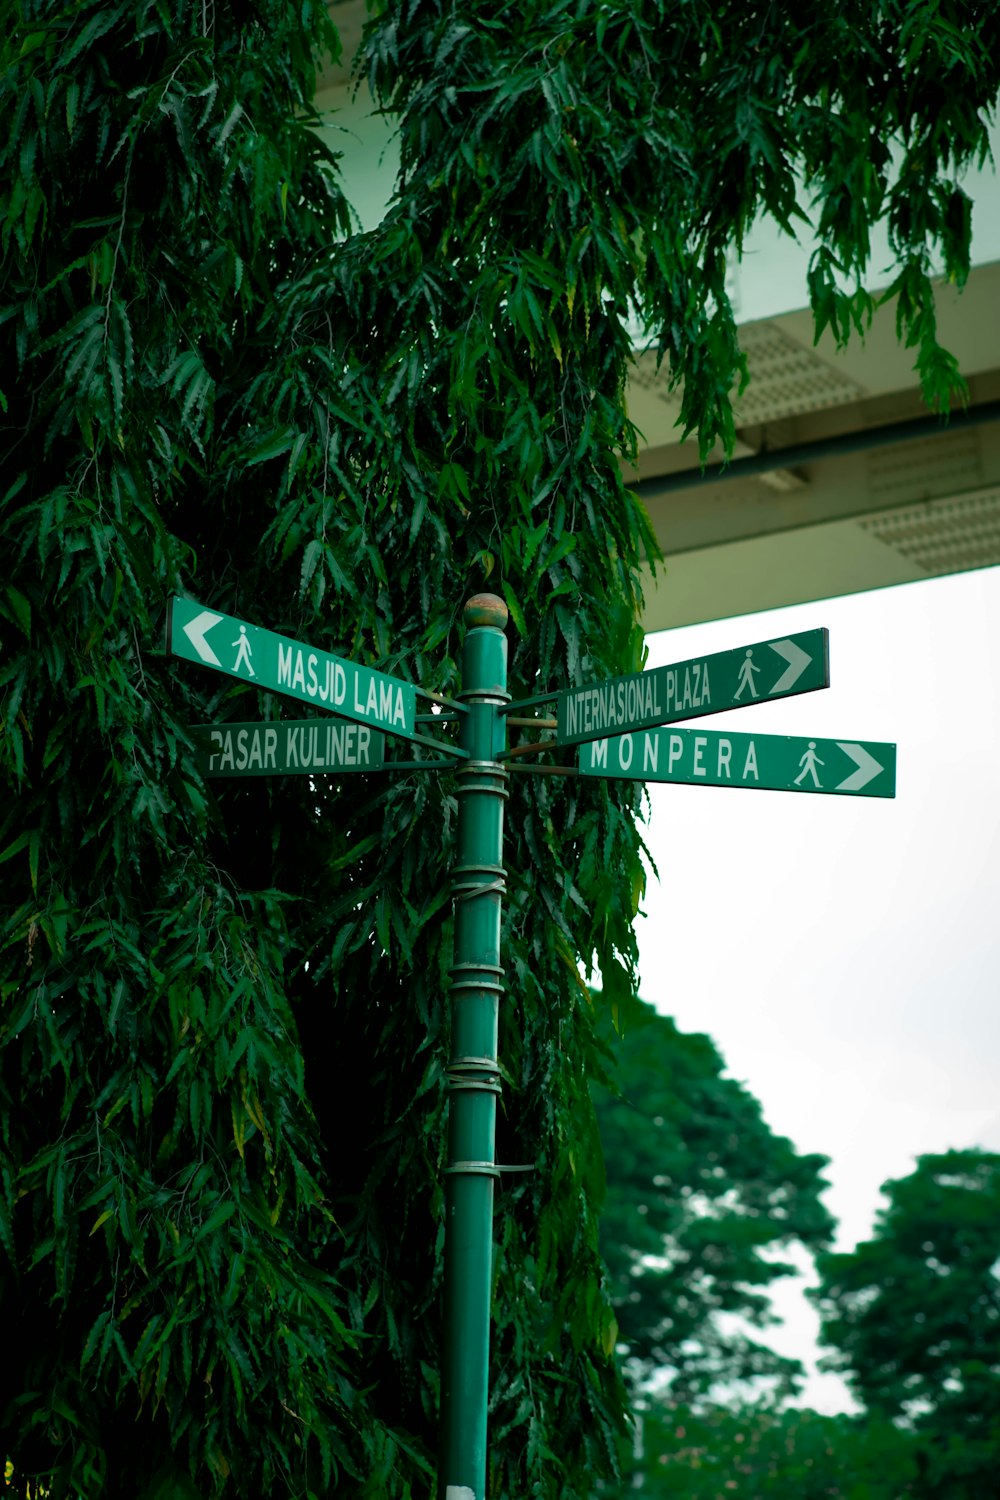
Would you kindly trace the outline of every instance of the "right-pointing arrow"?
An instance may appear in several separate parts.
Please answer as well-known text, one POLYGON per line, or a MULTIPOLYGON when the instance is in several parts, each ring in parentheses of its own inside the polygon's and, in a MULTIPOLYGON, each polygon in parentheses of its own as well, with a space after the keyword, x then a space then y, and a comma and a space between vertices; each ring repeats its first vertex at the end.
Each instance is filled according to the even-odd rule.
POLYGON ((205 610, 182 627, 184 632, 204 663, 218 667, 222 665, 220 661, 205 638, 207 632, 222 620, 224 616, 205 610))
POLYGON ((769 696, 789 690, 795 683, 813 659, 792 640, 787 639, 770 643, 770 648, 787 662, 788 666, 770 690, 769 696))
POLYGON ((862 745, 856 743, 836 742, 840 748, 855 762, 857 769, 836 787, 835 791, 860 791, 884 768, 862 745))

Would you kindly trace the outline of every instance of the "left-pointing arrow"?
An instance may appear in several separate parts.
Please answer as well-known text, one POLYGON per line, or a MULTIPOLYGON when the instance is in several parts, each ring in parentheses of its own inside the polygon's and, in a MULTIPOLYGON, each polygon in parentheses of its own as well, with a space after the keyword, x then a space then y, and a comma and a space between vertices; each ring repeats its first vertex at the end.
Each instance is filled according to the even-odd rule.
POLYGON ((205 610, 181 628, 204 663, 218 667, 222 665, 220 661, 205 638, 209 630, 222 620, 224 616, 205 610))
POLYGON ((770 648, 787 662, 788 666, 770 690, 769 696, 789 691, 813 659, 789 638, 779 641, 770 643, 770 648))
POLYGON ((838 746, 855 762, 857 769, 835 787, 837 791, 860 791, 884 768, 862 745, 855 743, 837 742, 838 746))

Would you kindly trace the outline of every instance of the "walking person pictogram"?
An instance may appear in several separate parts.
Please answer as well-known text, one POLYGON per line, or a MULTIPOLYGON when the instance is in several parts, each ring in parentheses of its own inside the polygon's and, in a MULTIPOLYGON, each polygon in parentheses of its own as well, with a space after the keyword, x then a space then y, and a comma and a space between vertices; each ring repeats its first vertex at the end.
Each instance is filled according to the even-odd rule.
POLYGON ((817 765, 821 766, 825 764, 816 754, 816 741, 809 740, 807 749, 798 762, 801 768, 800 773, 795 779, 794 784, 799 785, 807 775, 811 775, 815 787, 822 788, 816 769, 817 765))
POLYGON ((734 701, 739 699, 744 689, 748 687, 751 698, 757 698, 757 693, 754 681, 754 677, 761 669, 752 662, 753 649, 746 649, 745 659, 740 668, 738 689, 734 695, 734 701))
POLYGON ((251 678, 256 676, 251 663, 251 649, 245 625, 240 624, 240 638, 231 644, 238 647, 237 657, 232 670, 237 673, 244 663, 251 678))

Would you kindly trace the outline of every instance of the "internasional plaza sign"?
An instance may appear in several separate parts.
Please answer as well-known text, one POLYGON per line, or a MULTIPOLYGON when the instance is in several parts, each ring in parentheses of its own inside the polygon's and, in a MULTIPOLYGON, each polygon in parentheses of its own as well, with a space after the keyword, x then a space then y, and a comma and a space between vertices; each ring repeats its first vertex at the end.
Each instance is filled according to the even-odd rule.
POLYGON ((755 702, 817 690, 829 686, 829 646, 827 629, 815 630, 617 678, 558 693, 556 739, 560 744, 571 745, 745 706, 755 702))

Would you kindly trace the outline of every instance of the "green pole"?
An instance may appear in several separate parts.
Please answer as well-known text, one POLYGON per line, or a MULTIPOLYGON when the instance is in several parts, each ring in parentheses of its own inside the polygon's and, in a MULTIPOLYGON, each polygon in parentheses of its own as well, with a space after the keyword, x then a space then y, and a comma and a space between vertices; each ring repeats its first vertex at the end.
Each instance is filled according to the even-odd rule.
POLYGON ((469 708, 461 723, 460 743, 469 755, 458 771, 457 861, 453 869, 455 932, 451 990, 451 1055, 447 1073, 449 1091, 448 1160, 445 1169, 444 1332, 441 1397, 442 1441, 437 1500, 486 1500, 486 1443, 492 1244, 496 1105, 500 1089, 497 1052, 499 998, 502 993, 500 955, 501 904, 504 891, 502 841, 507 772, 497 758, 505 743, 505 722, 498 709, 507 702, 506 604, 494 595, 481 594, 466 603, 461 699, 469 708))

